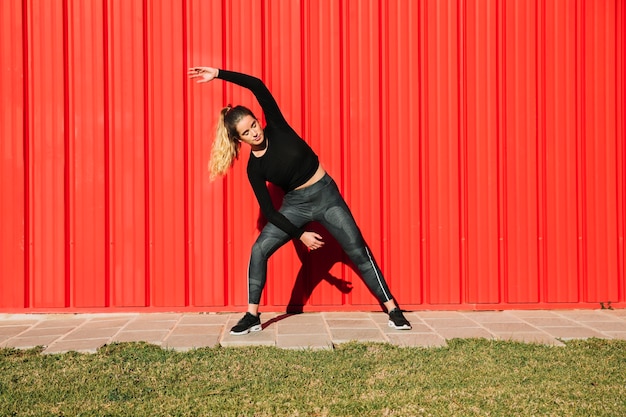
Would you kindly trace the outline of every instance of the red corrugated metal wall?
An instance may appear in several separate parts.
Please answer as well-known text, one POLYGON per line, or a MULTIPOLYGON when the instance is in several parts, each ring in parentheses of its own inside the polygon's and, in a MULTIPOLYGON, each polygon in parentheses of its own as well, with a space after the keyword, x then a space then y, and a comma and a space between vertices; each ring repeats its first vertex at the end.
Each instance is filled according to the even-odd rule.
MULTIPOLYGON (((210 65, 251 73, 266 80, 291 124, 314 148, 343 191, 400 304, 407 309, 573 308, 626 305, 624 267, 626 128, 626 6, 621 0, 231 0, 3 0, 0 4, 0 155, 0 308, 1 312, 135 310, 240 310, 246 302, 247 255, 262 222, 245 174, 246 154, 225 179, 210 183, 206 168, 217 112, 225 103, 241 103, 261 112, 251 93, 220 81, 198 86, 186 78, 187 66, 210 65)), ((300 244, 285 245, 271 261, 263 309, 283 310, 289 303, 313 310, 377 308, 376 303, 330 237, 326 249, 309 255, 300 244)))

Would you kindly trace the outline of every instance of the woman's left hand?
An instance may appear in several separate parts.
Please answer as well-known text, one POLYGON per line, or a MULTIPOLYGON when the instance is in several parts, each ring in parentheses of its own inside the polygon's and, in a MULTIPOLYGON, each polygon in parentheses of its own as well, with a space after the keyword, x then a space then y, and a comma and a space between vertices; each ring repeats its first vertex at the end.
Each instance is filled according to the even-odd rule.
POLYGON ((188 69, 188 74, 190 78, 200 78, 196 81, 199 83, 207 82, 211 81, 217 77, 220 71, 216 68, 210 67, 193 67, 188 69))
POLYGON ((305 231, 300 238, 300 239, 309 250, 315 250, 321 248, 324 244, 322 236, 317 233, 305 231))

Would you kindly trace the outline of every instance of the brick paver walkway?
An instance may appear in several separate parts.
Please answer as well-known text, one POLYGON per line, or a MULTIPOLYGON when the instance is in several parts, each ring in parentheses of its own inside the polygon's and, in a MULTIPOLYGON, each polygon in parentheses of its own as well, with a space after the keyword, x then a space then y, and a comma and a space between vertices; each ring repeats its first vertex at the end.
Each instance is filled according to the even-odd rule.
POLYGON ((433 311, 410 312, 405 314, 414 328, 409 331, 392 330, 387 325, 387 315, 381 312, 340 312, 306 313, 295 315, 268 312, 261 315, 263 331, 241 336, 232 336, 227 332, 243 314, 205 313, 41 314, 0 314, 0 348, 7 347, 26 349, 44 345, 44 353, 58 353, 70 351, 95 352, 104 345, 119 342, 142 341, 181 351, 202 347, 266 345, 287 348, 332 349, 335 345, 351 341, 383 342, 403 346, 433 347, 446 345, 446 340, 457 338, 479 338, 511 340, 560 346, 563 340, 585 338, 626 339, 626 310, 527 310, 523 311, 489 311, 485 312, 433 311))

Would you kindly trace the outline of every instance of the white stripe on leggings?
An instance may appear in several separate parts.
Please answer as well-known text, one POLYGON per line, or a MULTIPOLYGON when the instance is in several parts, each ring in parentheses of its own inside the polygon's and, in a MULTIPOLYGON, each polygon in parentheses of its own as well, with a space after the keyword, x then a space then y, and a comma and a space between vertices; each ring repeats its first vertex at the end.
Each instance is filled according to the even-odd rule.
POLYGON ((366 245, 365 249, 373 269, 375 273, 380 287, 387 300, 386 301, 392 300, 391 299, 390 295, 386 292, 382 283, 382 278, 378 273, 376 267, 369 250, 368 249, 366 245))
POLYGON ((250 255, 247 270, 247 294, 248 306, 250 303, 250 269, 251 257, 250 255))

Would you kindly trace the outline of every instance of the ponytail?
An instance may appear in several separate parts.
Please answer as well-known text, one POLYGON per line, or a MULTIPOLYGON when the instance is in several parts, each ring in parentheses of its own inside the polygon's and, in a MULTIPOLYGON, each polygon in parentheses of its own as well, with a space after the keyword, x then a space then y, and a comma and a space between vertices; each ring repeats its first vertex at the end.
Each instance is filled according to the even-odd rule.
POLYGON ((210 159, 208 166, 211 181, 220 175, 225 175, 238 157, 241 144, 239 140, 236 128, 237 123, 246 115, 255 116, 247 107, 240 106, 232 107, 229 105, 221 110, 216 129, 216 135, 212 147, 210 159))
POLYGON ((237 158, 239 153, 240 144, 238 140, 230 138, 228 130, 225 124, 225 116, 232 108, 229 106, 223 108, 220 112, 220 114, 216 128, 216 135, 212 147, 208 169, 210 174, 210 179, 213 180, 217 177, 225 174, 237 158))

